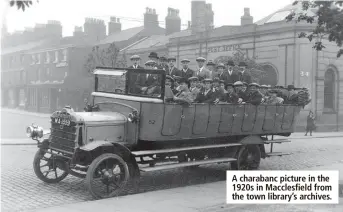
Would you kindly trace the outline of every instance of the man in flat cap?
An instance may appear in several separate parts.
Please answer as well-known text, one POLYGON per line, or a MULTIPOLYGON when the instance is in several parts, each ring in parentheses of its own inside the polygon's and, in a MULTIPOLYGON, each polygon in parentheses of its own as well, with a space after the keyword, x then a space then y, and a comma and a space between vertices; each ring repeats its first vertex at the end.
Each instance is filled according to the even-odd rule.
POLYGON ((243 82, 246 82, 248 84, 252 83, 252 79, 251 75, 247 69, 247 64, 245 62, 241 61, 238 66, 239 66, 240 71, 239 76, 239 80, 243 82))
POLYGON ((200 91, 200 90, 197 86, 198 82, 198 78, 196 77, 190 77, 188 80, 190 84, 190 92, 192 93, 193 97, 193 99, 196 99, 197 96, 200 91))
POLYGON ((168 60, 169 66, 168 75, 173 76, 171 77, 180 76, 181 78, 182 74, 180 70, 179 70, 175 67, 176 59, 175 57, 169 57, 168 60))
POLYGON ((262 94, 258 90, 260 86, 256 83, 252 83, 250 84, 249 85, 248 94, 246 103, 251 103, 249 104, 257 105, 261 104, 263 98, 262 94))
POLYGON ((226 84, 232 83, 230 84, 232 84, 238 81, 239 81, 239 74, 234 69, 235 65, 233 61, 231 60, 230 59, 227 63, 227 67, 228 67, 227 71, 223 71, 225 72, 220 76, 220 79, 224 80, 226 84))
POLYGON ((166 102, 168 102, 173 101, 174 95, 172 88, 173 89, 174 80, 171 76, 167 75, 166 74, 165 85, 165 96, 164 98, 166 102))
POLYGON ((189 86, 187 80, 185 78, 181 78, 179 81, 179 89, 180 91, 175 95, 173 99, 174 101, 182 104, 185 103, 191 104, 194 101, 193 96, 189 90, 189 86))
POLYGON ((211 77, 211 72, 204 66, 206 59, 202 57, 198 57, 196 60, 198 64, 199 69, 196 71, 195 76, 199 78, 202 77, 200 78, 206 79, 210 79, 211 77))
MULTIPOLYGON (((136 80, 132 79, 134 82, 135 80, 134 87, 133 85, 131 90, 130 88, 130 92, 133 93, 140 94, 138 93, 144 94, 147 90, 153 83, 155 81, 154 77, 150 74, 139 73, 136 77, 133 77, 137 79, 136 80)), ((153 69, 155 64, 155 62, 151 60, 149 60, 145 63, 146 69, 153 69)))
POLYGON ((145 68, 139 65, 140 60, 140 56, 138 55, 134 55, 130 57, 130 59, 133 64, 127 68, 138 69, 143 69, 145 68))
POLYGON ((166 73, 167 75, 168 73, 168 69, 169 69, 168 65, 168 61, 167 57, 163 56, 160 56, 159 59, 160 64, 158 68, 159 69, 163 69, 166 73))
POLYGON ((212 82, 213 82, 211 78, 206 78, 208 79, 204 79, 205 85, 203 90, 201 90, 195 100, 195 102, 200 103, 214 103, 214 102, 216 98, 212 89, 212 82))
POLYGON ((244 84, 240 81, 238 81, 233 84, 234 88, 234 92, 238 95, 239 99, 238 98, 238 103, 242 103, 246 101, 247 99, 247 95, 245 91, 243 90, 244 88, 243 89, 244 84))
POLYGON ((187 80, 194 75, 194 71, 188 67, 188 65, 190 62, 191 61, 187 59, 183 59, 182 58, 181 63, 183 67, 181 71, 181 77, 186 78, 187 80))
POLYGON ((210 72, 211 73, 211 77, 213 80, 215 76, 216 78, 217 73, 215 72, 217 72, 216 67, 216 65, 213 60, 209 60, 206 65, 206 66, 210 72))
POLYGON ((279 91, 275 89, 270 89, 268 93, 269 93, 268 98, 265 99, 264 104, 273 105, 278 105, 283 104, 284 100, 280 97, 278 97, 278 95, 279 91))
POLYGON ((220 84, 220 79, 217 77, 216 76, 213 80, 213 94, 215 98, 214 104, 215 103, 219 103, 219 101, 223 101, 225 98, 225 89, 221 89, 220 84))
POLYGON ((224 75, 225 65, 223 63, 219 63, 216 67, 216 69, 217 71, 213 73, 212 74, 212 78, 218 77, 219 79, 224 81, 225 82, 224 76, 225 74, 224 75))

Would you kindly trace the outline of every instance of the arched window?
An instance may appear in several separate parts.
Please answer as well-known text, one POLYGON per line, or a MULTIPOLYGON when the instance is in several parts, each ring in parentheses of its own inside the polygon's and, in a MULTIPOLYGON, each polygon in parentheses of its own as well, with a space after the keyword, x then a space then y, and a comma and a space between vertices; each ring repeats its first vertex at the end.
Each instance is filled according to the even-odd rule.
POLYGON ((324 85, 324 109, 328 112, 334 112, 335 108, 335 84, 336 86, 335 79, 335 74, 334 70, 330 69, 329 69, 325 72, 324 85))
POLYGON ((263 75, 260 79, 260 80, 259 84, 264 85, 269 85, 273 86, 277 85, 278 81, 278 73, 275 67, 269 64, 263 64, 262 66, 264 74, 263 75))

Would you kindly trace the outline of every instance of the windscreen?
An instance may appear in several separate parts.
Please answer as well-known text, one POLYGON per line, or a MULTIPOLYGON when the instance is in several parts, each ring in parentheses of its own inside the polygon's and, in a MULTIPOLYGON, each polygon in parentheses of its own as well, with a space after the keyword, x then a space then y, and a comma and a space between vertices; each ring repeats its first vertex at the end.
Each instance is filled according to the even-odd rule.
POLYGON ((161 98, 162 92, 162 74, 155 71, 144 70, 138 71, 114 70, 109 71, 102 71, 104 72, 97 71, 96 75, 97 77, 97 91, 100 92, 119 94, 134 96, 146 97, 161 98))

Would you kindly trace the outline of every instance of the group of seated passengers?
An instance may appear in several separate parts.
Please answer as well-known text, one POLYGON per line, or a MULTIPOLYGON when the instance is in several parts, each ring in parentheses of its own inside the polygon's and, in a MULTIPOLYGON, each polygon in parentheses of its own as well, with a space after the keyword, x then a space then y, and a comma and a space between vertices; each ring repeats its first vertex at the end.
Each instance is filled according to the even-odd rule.
POLYGON ((271 87, 263 85, 261 86, 256 83, 252 83, 248 84, 244 82, 238 81, 233 84, 225 84, 224 81, 218 78, 210 79, 199 79, 196 77, 192 77, 187 80, 187 79, 175 76, 174 78, 168 75, 166 76, 165 97, 166 102, 193 103, 210 103, 214 104, 223 103, 240 104, 249 103, 255 105, 265 104, 274 105, 285 104, 302 105, 304 106, 310 102, 310 98, 308 90, 305 88, 296 90, 293 85, 290 85, 286 88, 279 86, 271 87))

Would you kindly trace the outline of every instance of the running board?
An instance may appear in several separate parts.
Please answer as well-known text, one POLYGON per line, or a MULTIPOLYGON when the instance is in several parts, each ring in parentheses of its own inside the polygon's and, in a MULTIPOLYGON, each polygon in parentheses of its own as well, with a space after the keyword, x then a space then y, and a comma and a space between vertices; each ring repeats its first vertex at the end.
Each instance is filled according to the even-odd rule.
POLYGON ((272 140, 264 141, 265 144, 269 144, 278 143, 276 144, 291 142, 290 140, 286 139, 275 139, 277 140, 272 140))
POLYGON ((271 153, 266 153, 266 157, 281 156, 287 155, 291 155, 293 153, 288 153, 274 152, 269 152, 271 153))
POLYGON ((135 156, 144 156, 158 154, 162 154, 180 152, 196 150, 205 149, 221 148, 226 147, 240 146, 243 144, 237 143, 233 143, 231 144, 223 144, 209 145, 199 146, 195 146, 180 148, 165 149, 155 150, 148 150, 138 151, 134 151, 131 153, 135 156))
POLYGON ((177 163, 162 165, 151 167, 145 167, 140 168, 140 171, 145 172, 157 171, 164 170, 179 168, 194 166, 210 164, 217 163, 224 163, 233 162, 237 160, 234 158, 221 158, 219 159, 212 159, 197 161, 193 161, 187 162, 177 163))

